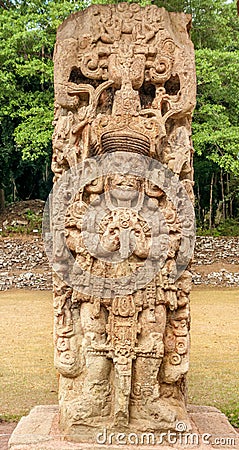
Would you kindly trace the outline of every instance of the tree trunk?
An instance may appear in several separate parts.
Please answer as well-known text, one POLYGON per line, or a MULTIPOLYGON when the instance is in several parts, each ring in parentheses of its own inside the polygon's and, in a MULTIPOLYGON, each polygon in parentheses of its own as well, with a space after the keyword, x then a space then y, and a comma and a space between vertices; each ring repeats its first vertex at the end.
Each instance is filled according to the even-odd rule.
POLYGON ((5 196, 4 189, 0 189, 0 212, 3 212, 5 208, 5 196))
POLYGON ((227 196, 226 207, 226 217, 232 218, 231 215, 231 210, 230 205, 231 201, 230 190, 230 177, 228 173, 226 175, 227 196))
POLYGON ((214 173, 213 173, 211 178, 210 189, 210 201, 209 218, 209 228, 211 231, 212 227, 212 222, 213 206, 213 193, 214 177, 214 173))
POLYGON ((12 178, 12 192, 13 202, 14 202, 16 201, 17 191, 15 180, 16 179, 12 178))
POLYGON ((221 190, 222 200, 222 204, 223 220, 227 219, 226 218, 226 205, 225 200, 224 185, 223 174, 222 169, 220 173, 221 183, 221 190))
POLYGON ((202 216, 201 211, 201 206, 200 199, 201 201, 200 194, 200 188, 198 183, 197 185, 197 192, 198 208, 198 216, 199 224, 201 224, 202 220, 201 221, 202 217, 200 216, 202 216))

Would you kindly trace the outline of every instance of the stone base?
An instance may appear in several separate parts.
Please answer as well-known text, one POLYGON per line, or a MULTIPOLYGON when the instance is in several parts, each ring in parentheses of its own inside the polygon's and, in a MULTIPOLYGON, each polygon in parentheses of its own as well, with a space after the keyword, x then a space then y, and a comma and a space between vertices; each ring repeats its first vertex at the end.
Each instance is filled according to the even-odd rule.
MULTIPOLYGON (((189 433, 180 432, 180 422, 178 425, 179 432, 177 438, 174 432, 169 438, 171 444, 162 444, 160 434, 155 434, 155 443, 145 441, 139 441, 143 438, 138 434, 139 445, 136 445, 135 436, 116 436, 111 438, 108 435, 105 444, 99 444, 96 440, 95 444, 83 444, 66 442, 60 434, 58 427, 58 406, 37 406, 33 408, 28 416, 22 418, 15 429, 9 441, 9 449, 14 450, 120 450, 132 450, 136 448, 139 450, 172 450, 173 447, 176 450, 186 449, 187 450, 234 449, 239 449, 239 435, 229 423, 225 415, 217 409, 213 407, 197 406, 190 405, 188 409, 192 427, 192 431, 189 433), (131 445, 128 444, 132 438, 131 445)), ((100 443, 106 437, 102 435, 100 443)))

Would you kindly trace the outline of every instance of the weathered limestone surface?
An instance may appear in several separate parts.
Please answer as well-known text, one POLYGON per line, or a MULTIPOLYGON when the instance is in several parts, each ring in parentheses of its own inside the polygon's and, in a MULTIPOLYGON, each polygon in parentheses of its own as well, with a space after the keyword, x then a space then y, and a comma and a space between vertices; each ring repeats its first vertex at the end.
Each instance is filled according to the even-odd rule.
POLYGON ((189 15, 170 13, 153 5, 143 8, 136 4, 121 3, 107 6, 93 5, 86 10, 70 16, 58 29, 55 53, 55 129, 53 137, 53 158, 52 167, 55 174, 55 188, 52 199, 54 294, 55 322, 55 364, 60 374, 59 398, 61 432, 70 440, 89 442, 99 429, 133 432, 175 430, 179 421, 191 427, 186 409, 186 376, 189 362, 189 295, 191 287, 191 275, 188 265, 191 259, 194 240, 192 145, 191 140, 191 116, 195 103, 195 72, 193 47, 189 37, 190 19, 189 15))

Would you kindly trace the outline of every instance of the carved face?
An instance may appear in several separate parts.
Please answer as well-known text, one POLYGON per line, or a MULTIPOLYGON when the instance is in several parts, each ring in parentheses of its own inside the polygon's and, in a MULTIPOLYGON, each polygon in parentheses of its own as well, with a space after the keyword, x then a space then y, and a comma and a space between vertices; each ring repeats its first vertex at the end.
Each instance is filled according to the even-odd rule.
POLYGON ((138 195, 141 183, 139 179, 137 177, 130 175, 113 174, 112 176, 109 176, 108 180, 108 184, 110 191, 112 197, 119 200, 131 200, 135 199, 138 195))

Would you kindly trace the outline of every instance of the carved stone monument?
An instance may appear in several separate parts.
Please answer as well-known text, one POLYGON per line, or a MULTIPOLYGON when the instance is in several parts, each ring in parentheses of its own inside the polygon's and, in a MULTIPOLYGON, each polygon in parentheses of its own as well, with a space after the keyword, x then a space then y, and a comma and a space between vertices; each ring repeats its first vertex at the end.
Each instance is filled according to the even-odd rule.
POLYGON ((102 429, 134 432, 176 430, 180 421, 190 427, 186 409, 186 377, 189 361, 189 297, 191 286, 190 260, 192 256, 194 240, 192 145, 191 140, 191 115, 195 105, 196 89, 193 45, 189 38, 190 16, 180 13, 170 13, 153 5, 142 8, 138 4, 120 3, 116 5, 93 5, 84 11, 71 15, 58 29, 54 58, 55 66, 55 108, 52 169, 55 175, 55 186, 52 198, 53 255, 55 328, 55 364, 60 374, 59 389, 60 419, 61 432, 69 439, 77 442, 92 441, 102 429))

